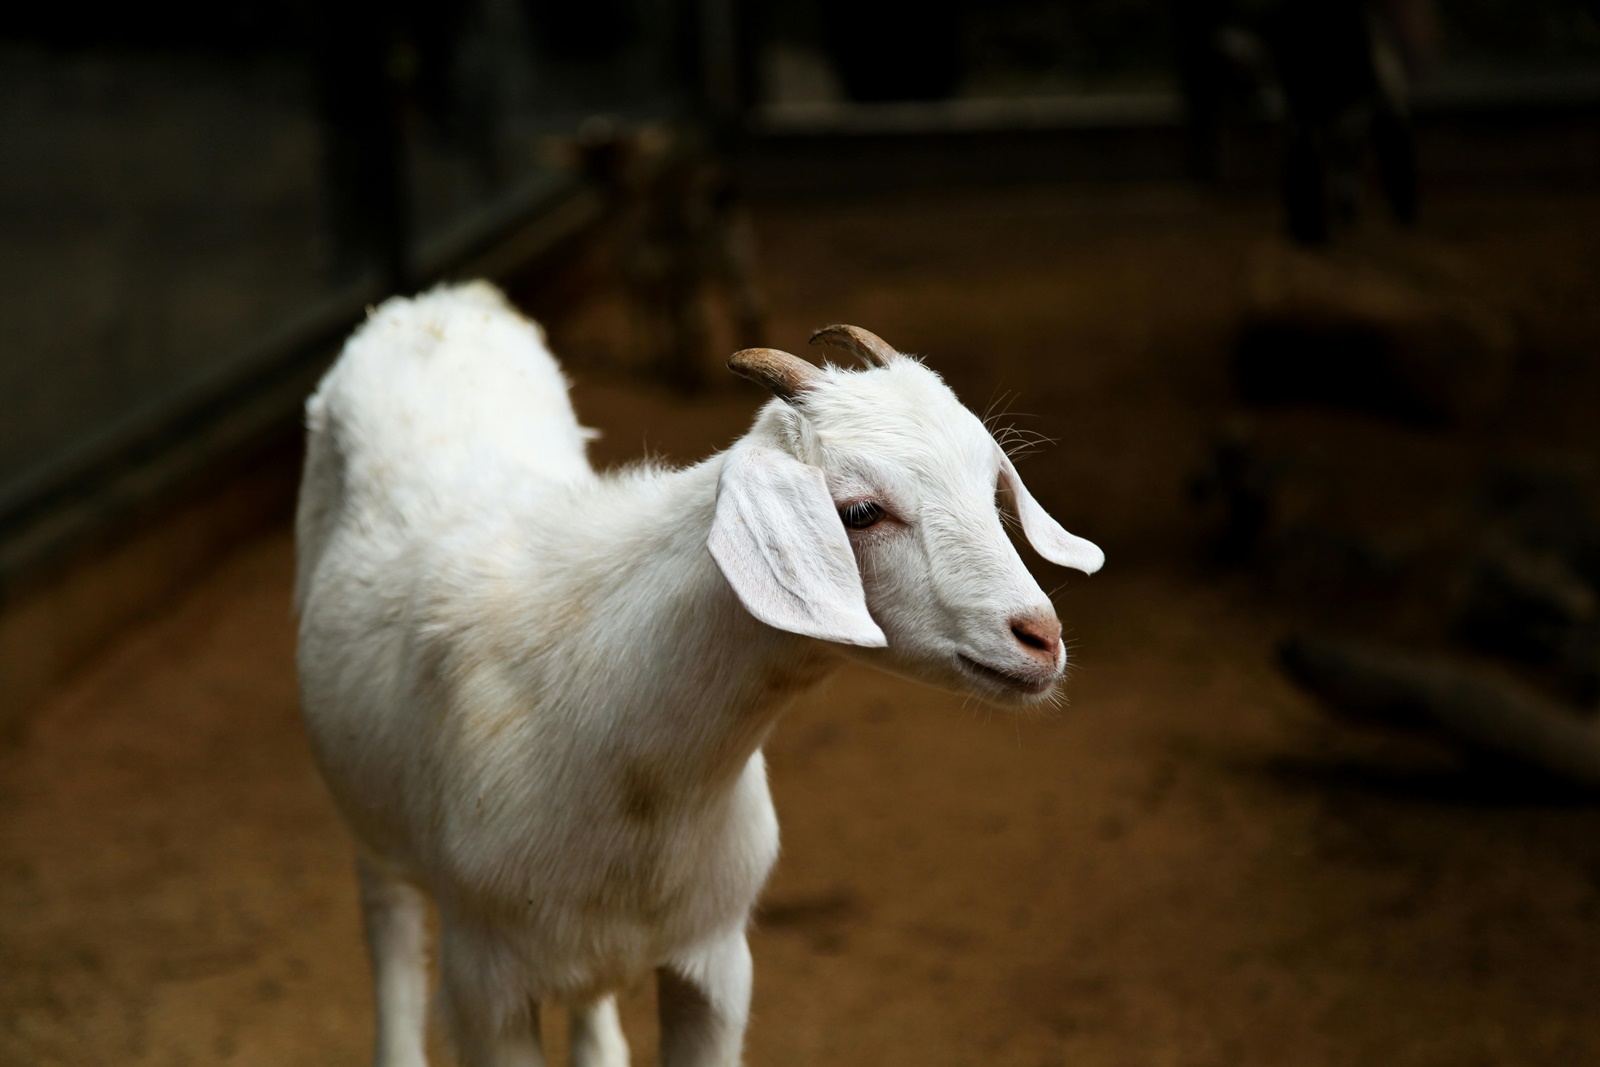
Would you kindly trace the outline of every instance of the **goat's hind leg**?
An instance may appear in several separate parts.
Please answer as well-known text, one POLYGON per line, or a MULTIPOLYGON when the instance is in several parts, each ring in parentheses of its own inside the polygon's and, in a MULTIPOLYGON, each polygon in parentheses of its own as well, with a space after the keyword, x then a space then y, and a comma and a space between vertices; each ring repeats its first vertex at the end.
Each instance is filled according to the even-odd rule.
POLYGON ((357 863, 366 939, 373 973, 377 1020, 374 1067, 427 1067, 425 1046, 428 1005, 427 900, 423 892, 381 861, 363 855, 357 863))
POLYGON ((737 1067, 740 1061, 752 985, 752 960, 742 926, 669 962, 657 970, 662 1067, 737 1067))

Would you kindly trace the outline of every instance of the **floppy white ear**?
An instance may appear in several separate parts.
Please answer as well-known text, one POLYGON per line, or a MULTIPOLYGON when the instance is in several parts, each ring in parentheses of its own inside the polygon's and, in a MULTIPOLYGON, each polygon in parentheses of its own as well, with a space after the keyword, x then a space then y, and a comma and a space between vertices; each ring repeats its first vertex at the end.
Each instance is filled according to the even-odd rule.
POLYGON ((1002 489, 1010 495, 1012 504, 1028 542, 1045 560, 1092 574, 1104 565, 1104 552, 1088 540, 1069 533, 1037 503, 1025 486, 1009 458, 1001 451, 1000 481, 1002 489))
POLYGON ((871 647, 884 647, 888 640, 869 614, 856 562, 820 469, 801 462, 777 450, 752 446, 733 449, 726 457, 719 483, 715 514, 708 540, 709 552, 742 605, 757 619, 778 629, 835 642, 871 647))

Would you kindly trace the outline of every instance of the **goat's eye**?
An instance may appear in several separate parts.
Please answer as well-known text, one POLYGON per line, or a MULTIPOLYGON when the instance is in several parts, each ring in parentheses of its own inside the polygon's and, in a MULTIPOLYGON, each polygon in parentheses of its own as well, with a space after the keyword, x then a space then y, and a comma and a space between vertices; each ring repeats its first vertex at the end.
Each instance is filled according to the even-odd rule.
POLYGON ((841 521, 850 529, 865 529, 878 523, 884 516, 883 508, 872 500, 860 500, 844 505, 840 510, 841 521))

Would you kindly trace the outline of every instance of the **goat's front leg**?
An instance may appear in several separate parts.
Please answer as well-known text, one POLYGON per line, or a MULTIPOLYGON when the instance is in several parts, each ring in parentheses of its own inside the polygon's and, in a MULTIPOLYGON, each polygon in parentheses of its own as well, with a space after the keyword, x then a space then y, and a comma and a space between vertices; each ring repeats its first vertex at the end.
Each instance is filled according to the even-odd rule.
POLYGON ((357 860, 365 931, 373 971, 377 1013, 375 1067, 426 1067, 425 1038, 428 993, 426 900, 422 892, 385 863, 365 855, 357 860))
POLYGON ((571 1013, 570 1040, 570 1058, 572 1067, 629 1067, 629 1048, 622 1030, 614 995, 609 995, 592 1002, 574 1007, 571 1013))
POLYGON ((752 962, 743 927, 699 946, 657 969, 662 1067, 738 1067, 743 1037, 747 1020, 752 981, 752 962))
POLYGON ((531 1016, 496 1025, 473 1015, 456 1004, 450 1004, 457 1055, 463 1067, 547 1067, 542 1048, 537 1003, 531 1007, 531 1016))
POLYGON ((506 976, 517 972, 493 936, 470 924, 458 922, 447 912, 441 914, 441 972, 443 1000, 461 1067, 546 1067, 540 1025, 540 1006, 536 999, 523 1000, 516 989, 506 984, 506 976))

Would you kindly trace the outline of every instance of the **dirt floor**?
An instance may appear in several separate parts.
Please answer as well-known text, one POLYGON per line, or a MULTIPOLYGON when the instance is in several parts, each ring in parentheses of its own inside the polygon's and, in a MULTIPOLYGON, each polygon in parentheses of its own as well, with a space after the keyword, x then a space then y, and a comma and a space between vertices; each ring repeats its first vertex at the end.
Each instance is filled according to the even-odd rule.
MULTIPOLYGON (((791 710, 768 751, 786 847, 753 933, 757 988, 746 1054, 751 1065, 1484 1065, 1600 1063, 1600 806, 1536 786, 1497 783, 1434 748, 1351 734, 1328 722, 1273 666, 1274 642, 1318 611, 1251 574, 1204 567, 1182 486, 1220 425, 1239 415, 1224 359, 1249 271, 1277 225, 1271 206, 1164 189, 1110 193, 1066 189, 760 208, 757 217, 775 344, 798 349, 816 324, 854 321, 927 358, 978 411, 994 403, 1057 443, 1021 463, 1023 477, 1066 526, 1107 548, 1107 569, 1091 578, 1044 573, 1074 640, 1069 707, 1041 718, 1019 717, 853 667, 791 710)), ((310 763, 297 720, 288 598, 293 550, 286 523, 244 548, 192 593, 137 628, 55 694, 0 759, 0 1064, 355 1064, 368 1058, 372 1019, 348 845, 310 763)), ((1524 370, 1493 416, 1462 431, 1424 431, 1361 416, 1271 410, 1248 415, 1268 441, 1330 471, 1325 507, 1406 535, 1451 513, 1486 462, 1523 448, 1592 448, 1600 197, 1440 197, 1420 239, 1363 238, 1371 247, 1453 257, 1485 275, 1523 331, 1524 370)), ((598 297, 552 320, 554 340, 573 366, 580 415, 607 432, 597 456, 610 463, 651 451, 689 460, 729 441, 759 400, 739 384, 690 402, 626 381, 618 304, 598 297)), ((637 1062, 654 1061, 650 992, 641 988, 625 1004, 637 1062)), ((1339 617, 1354 629, 1389 625, 1381 606, 1339 617)))

